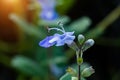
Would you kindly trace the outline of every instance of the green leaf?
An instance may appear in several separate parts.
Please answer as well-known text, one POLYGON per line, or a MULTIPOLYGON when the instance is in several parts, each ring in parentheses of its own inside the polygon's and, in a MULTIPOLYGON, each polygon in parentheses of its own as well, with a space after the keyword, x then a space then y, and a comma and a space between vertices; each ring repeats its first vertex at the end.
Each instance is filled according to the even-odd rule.
POLYGON ((40 38, 41 37, 45 36, 45 34, 39 30, 37 29, 39 28, 35 28, 37 27, 29 23, 24 19, 23 19, 15 14, 10 14, 9 17, 12 21, 18 25, 19 28, 20 26, 20 30, 21 29, 26 33, 30 35, 33 35, 40 38))
POLYGON ((81 80, 87 80, 85 78, 81 77, 81 80))
POLYGON ((61 63, 65 63, 67 61, 66 57, 62 56, 58 56, 58 57, 53 58, 48 61, 51 63, 60 64, 61 63))
POLYGON ((91 20, 87 17, 83 17, 77 20, 72 23, 67 27, 66 28, 67 31, 75 31, 75 33, 79 33, 83 32, 88 29, 91 24, 91 20))
MULTIPOLYGON (((82 71, 86 68, 91 66, 89 63, 85 62, 82 63, 80 69, 81 67, 81 71, 82 71)), ((77 64, 74 64, 70 66, 72 67, 77 70, 78 70, 78 65, 77 64)))
POLYGON ((77 0, 55 0, 57 1, 57 5, 56 8, 58 13, 63 15, 68 12, 69 8, 70 10, 71 8, 74 4, 76 1, 77 0))
POLYGON ((71 77, 73 77, 69 74, 67 73, 63 75, 60 79, 61 80, 71 80, 71 77))
POLYGON ((22 56, 16 56, 16 57, 12 59, 11 63, 13 67, 28 75, 37 76, 44 74, 43 73, 43 71, 41 67, 36 63, 30 59, 22 56))
POLYGON ((107 15, 104 19, 95 26, 96 27, 90 30, 86 32, 88 33, 85 34, 86 38, 97 38, 104 33, 105 30, 109 27, 111 27, 108 25, 110 25, 118 19, 120 15, 120 6, 117 6, 114 10, 107 15))
MULTIPOLYGON (((72 78, 72 76, 68 73, 64 74, 59 80, 71 80, 72 78)), ((81 77, 81 80, 87 80, 85 78, 81 77)))
POLYGON ((58 22, 60 22, 64 24, 65 24, 70 21, 69 17, 65 16, 63 16, 55 20, 49 21, 44 20, 40 20, 38 24, 41 26, 45 26, 49 25, 50 27, 54 26, 58 26, 58 22))

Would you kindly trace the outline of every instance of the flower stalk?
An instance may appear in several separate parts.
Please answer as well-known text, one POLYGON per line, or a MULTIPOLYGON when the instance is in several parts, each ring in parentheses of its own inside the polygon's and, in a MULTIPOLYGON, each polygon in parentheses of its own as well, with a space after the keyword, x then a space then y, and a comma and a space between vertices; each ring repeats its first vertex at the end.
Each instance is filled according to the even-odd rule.
POLYGON ((76 50, 77 59, 78 71, 78 80, 81 80, 81 65, 83 62, 82 54, 83 54, 81 49, 80 48, 77 52, 76 50))

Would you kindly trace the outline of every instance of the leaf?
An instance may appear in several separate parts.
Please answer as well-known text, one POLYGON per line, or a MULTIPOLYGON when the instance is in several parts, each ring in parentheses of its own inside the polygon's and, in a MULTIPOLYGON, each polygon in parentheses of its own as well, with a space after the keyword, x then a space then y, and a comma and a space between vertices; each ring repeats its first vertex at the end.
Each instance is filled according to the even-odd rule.
POLYGON ((63 15, 68 12, 69 8, 70 10, 71 8, 74 4, 76 1, 77 0, 56 0, 57 2, 56 8, 58 13, 63 15))
POLYGON ((44 71, 43 70, 39 65, 30 59, 22 56, 17 56, 13 58, 11 62, 12 66, 17 69, 28 75, 38 76, 43 74, 44 71))
POLYGON ((54 57, 49 60, 49 63, 53 64, 53 63, 58 65, 63 64, 65 64, 67 60, 67 58, 63 56, 58 56, 60 57, 54 57))
POLYGON ((109 27, 111 27, 108 25, 111 25, 114 21, 115 23, 115 19, 116 20, 119 18, 120 14, 120 6, 117 6, 114 10, 107 15, 104 19, 95 26, 96 27, 90 30, 85 34, 86 38, 97 38, 104 33, 105 30, 109 27))
POLYGON ((87 80, 85 78, 81 77, 81 80, 87 80))
POLYGON ((61 80, 71 80, 71 77, 73 77, 69 74, 67 73, 63 75, 60 79, 61 80))
POLYGON ((63 17, 59 17, 58 19, 50 21, 51 20, 46 21, 48 20, 40 20, 38 24, 41 26, 45 26, 49 25, 50 27, 54 26, 58 26, 58 22, 60 22, 64 24, 65 24, 70 21, 69 17, 65 16, 61 16, 63 17))
MULTIPOLYGON (((68 73, 64 74, 59 80, 71 80, 72 78, 72 76, 68 73)), ((87 80, 85 78, 81 77, 81 80, 87 80)))
POLYGON ((10 14, 9 17, 12 21, 18 25, 20 25, 17 27, 19 27, 26 33, 30 35, 35 35, 37 37, 42 37, 46 34, 42 33, 39 29, 38 31, 38 27, 37 29, 34 25, 30 24, 25 20, 21 18, 15 14, 10 14))
POLYGON ((75 33, 81 33, 88 29, 91 24, 91 20, 87 17, 83 17, 79 19, 70 24, 69 27, 66 27, 66 30, 71 31, 75 31, 75 33))

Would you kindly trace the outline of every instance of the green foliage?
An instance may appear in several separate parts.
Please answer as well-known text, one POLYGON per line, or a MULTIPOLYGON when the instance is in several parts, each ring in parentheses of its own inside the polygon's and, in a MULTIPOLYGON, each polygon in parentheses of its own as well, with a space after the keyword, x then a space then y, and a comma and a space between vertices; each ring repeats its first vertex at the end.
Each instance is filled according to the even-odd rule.
POLYGON ((34 76, 38 76, 43 75, 43 68, 42 68, 37 64, 39 63, 37 63, 32 60, 22 56, 15 56, 17 57, 13 58, 11 63, 13 67, 21 71, 26 74, 34 76))
POLYGON ((62 22, 64 24, 68 23, 70 20, 71 19, 67 16, 61 16, 63 17, 59 17, 58 19, 50 21, 42 20, 41 19, 38 23, 38 25, 43 26, 45 26, 47 23, 47 26, 54 27, 54 26, 58 26, 58 22, 62 22))
POLYGON ((42 33, 40 33, 42 32, 37 29, 39 28, 36 28, 36 26, 30 24, 25 20, 21 18, 15 14, 10 14, 10 16, 9 16, 11 20, 17 24, 18 26, 19 24, 20 29, 22 29, 26 34, 33 35, 37 37, 40 37, 46 34, 42 33))
MULTIPOLYGON (((67 70, 67 74, 66 72, 60 79, 61 80, 71 80, 73 76, 74 77, 77 77, 77 75, 73 75, 70 73, 68 72, 71 71, 71 70, 68 71, 69 67, 67 70)), ((85 62, 83 64, 82 62, 80 69, 81 67, 81 72, 85 69, 90 67, 90 64, 89 64, 85 62)), ((75 70, 76 73, 78 70, 77 66, 78 65, 74 64, 70 67, 73 67, 71 68, 75 70)), ((81 80, 87 80, 82 76, 81 76, 81 80)))
POLYGON ((75 31, 76 34, 81 33, 87 30, 91 24, 91 20, 87 17, 83 17, 73 22, 67 27, 66 28, 67 31, 75 31))
MULTIPOLYGON (((72 80, 72 76, 69 74, 67 73, 63 75, 59 80, 72 80)), ((81 80, 87 80, 85 78, 81 77, 81 80)))
POLYGON ((57 0, 57 7, 56 8, 59 13, 59 14, 63 14, 67 13, 70 8, 72 7, 75 2, 75 0, 57 0))
POLYGON ((67 73, 63 75, 60 79, 61 80, 71 80, 71 75, 67 73))

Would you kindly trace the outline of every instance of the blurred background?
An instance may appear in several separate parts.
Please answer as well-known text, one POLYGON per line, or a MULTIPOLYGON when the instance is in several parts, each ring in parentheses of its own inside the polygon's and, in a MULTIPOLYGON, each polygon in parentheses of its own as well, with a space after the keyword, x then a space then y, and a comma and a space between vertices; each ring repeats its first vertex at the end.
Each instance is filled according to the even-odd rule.
MULTIPOLYGON (((48 48, 43 48, 38 45, 40 41, 46 37, 46 36, 51 35, 56 32, 53 31, 49 34, 46 27, 57 27, 59 21, 63 23, 66 31, 74 31, 77 39, 77 35, 81 34, 85 35, 86 39, 91 38, 95 39, 95 45, 89 49, 85 52, 83 58, 84 58, 84 62, 86 62, 92 65, 95 70, 95 73, 90 77, 86 79, 89 80, 120 80, 120 0, 91 0, 93 1, 87 0, 0 0, 0 80, 59 80, 60 77, 64 74, 67 67, 76 64, 75 53, 74 51, 66 46, 56 47, 55 46, 48 48)), ((77 40, 74 41, 77 42, 77 40)))

